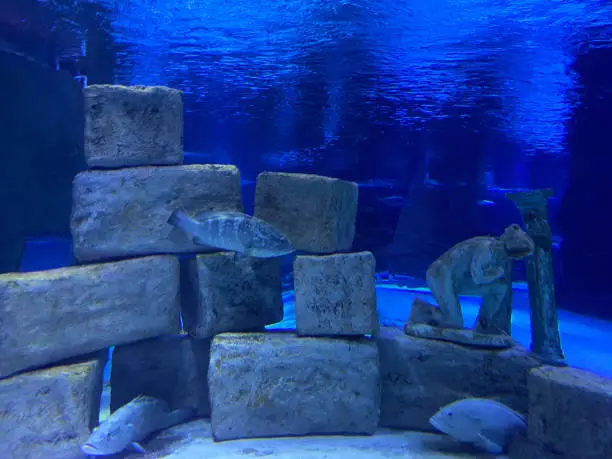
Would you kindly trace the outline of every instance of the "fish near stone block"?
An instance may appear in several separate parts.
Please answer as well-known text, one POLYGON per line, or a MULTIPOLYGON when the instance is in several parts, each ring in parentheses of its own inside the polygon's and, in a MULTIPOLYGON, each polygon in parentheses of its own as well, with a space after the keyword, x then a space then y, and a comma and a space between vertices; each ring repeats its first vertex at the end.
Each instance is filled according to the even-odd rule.
POLYGON ((301 338, 292 333, 269 332, 258 334, 220 334, 212 341, 209 374, 212 432, 216 441, 244 438, 317 434, 373 434, 378 425, 380 402, 380 384, 377 347, 375 341, 365 338, 351 339, 301 338))
POLYGON ((440 341, 417 338, 404 334, 402 330, 394 327, 381 327, 381 332, 377 339, 380 356, 382 387, 381 426, 413 430, 435 431, 428 421, 441 407, 460 399, 469 398, 489 398, 500 402, 522 414, 526 413, 528 408, 527 385, 527 375, 532 368, 540 366, 541 362, 531 353, 519 345, 504 350, 489 350, 440 341))
POLYGON ((181 91, 161 86, 149 86, 91 85, 84 89, 85 115, 85 140, 84 149, 86 162, 89 168, 119 168, 133 166, 168 165, 181 165, 183 160, 183 99, 181 91))
POLYGON ((148 395, 165 401, 171 410, 187 408, 193 408, 199 417, 207 417, 211 414, 208 398, 208 383, 207 379, 210 350, 210 339, 193 339, 186 335, 170 335, 145 340, 115 347, 112 359, 111 382, 112 387, 110 408, 112 412, 129 402, 140 395, 148 395))
POLYGON ((279 322, 283 319, 282 284, 279 258, 262 259, 238 256, 233 252, 218 252, 211 254, 201 254, 192 259, 185 260, 182 265, 181 279, 183 327, 191 336, 199 338, 210 338, 219 333, 232 332, 264 331, 265 326, 279 322))
POLYGON ((379 330, 377 307, 375 277, 375 258, 370 252, 359 252, 317 256, 297 256, 294 263, 295 311, 297 333, 302 336, 351 335, 377 334, 379 330))
POLYGON ((91 428, 96 426, 90 421, 97 416, 100 404, 100 395, 102 372, 101 363, 97 360, 87 362, 50 368, 17 375, 0 381, 0 458, 5 459, 80 459, 84 457, 80 449, 80 444, 88 439, 91 428))
POLYGON ((563 454, 574 459, 597 459, 612 458, 612 380, 586 371, 568 367, 544 366, 531 371, 528 378, 529 400, 528 435, 529 440, 542 444, 555 453, 563 454))
POLYGON ((37 272, 0 275, 0 378, 20 371, 45 365, 119 344, 136 341, 164 334, 175 333, 179 330, 180 296, 179 287, 179 263, 176 257, 170 255, 141 258, 111 263, 99 264, 37 272))
POLYGON ((211 251, 212 249, 197 245, 179 230, 168 224, 168 218, 176 210, 183 207, 187 212, 218 211, 242 211, 242 206, 239 171, 235 166, 217 165, 192 165, 188 166, 149 167, 130 168, 111 171, 88 171, 78 174, 73 181, 73 205, 71 223, 75 257, 79 262, 159 254, 211 251))
POLYGON ((298 250, 314 253, 328 253, 350 250, 354 241, 358 198, 358 188, 357 183, 317 175, 288 173, 262 172, 257 178, 254 213, 255 216, 270 223, 284 233, 298 250))

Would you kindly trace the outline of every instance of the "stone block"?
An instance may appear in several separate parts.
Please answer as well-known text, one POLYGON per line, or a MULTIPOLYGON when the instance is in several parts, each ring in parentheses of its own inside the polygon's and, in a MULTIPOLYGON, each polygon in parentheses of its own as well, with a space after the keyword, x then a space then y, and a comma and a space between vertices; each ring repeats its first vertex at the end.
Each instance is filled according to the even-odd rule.
POLYGON ((184 328, 193 336, 199 338, 208 338, 220 333, 232 332, 263 331, 266 325, 280 322, 283 318, 282 287, 279 258, 262 259, 236 256, 235 252, 218 252, 211 254, 196 255, 195 259, 186 260, 182 266, 182 308, 184 328))
POLYGON ((121 344, 178 331, 180 306, 179 283, 179 263, 175 256, 158 256, 117 262, 28 273, 0 274, 0 347, 2 355, 0 359, 0 377, 5 377, 19 371, 52 363, 71 357, 85 354, 117 344, 121 344))
POLYGON ((327 253, 350 250, 354 241, 358 196, 358 187, 356 183, 317 175, 288 173, 264 172, 257 177, 254 211, 254 215, 268 222, 286 234, 297 249, 313 253, 327 253))
POLYGON ((80 459, 84 457, 79 446, 88 439, 91 428, 95 427, 91 420, 96 417, 100 406, 101 366, 98 360, 44 369, 11 377, 0 381, 0 456, 4 459, 80 459))
POLYGON ((180 165, 183 160, 183 100, 181 91, 161 86, 150 86, 91 85, 84 89, 85 109, 85 141, 84 148, 86 161, 89 168, 118 168, 132 166, 165 165, 180 165))
POLYGON ((186 335, 169 335, 114 347, 112 360, 111 381, 112 388, 110 408, 113 412, 139 395, 149 395, 166 401, 171 409, 192 408, 196 410, 198 417, 210 417, 210 408, 208 398, 208 383, 207 379, 210 348, 210 340, 200 340, 191 338, 186 335))
POLYGON ((191 213, 213 210, 224 211, 242 211, 239 170, 234 166, 214 165, 192 165, 187 166, 149 167, 132 168, 110 171, 86 171, 76 176, 73 183, 73 207, 71 223, 75 257, 79 261, 93 261, 121 257, 128 257, 157 254, 212 251, 208 248, 193 244, 189 237, 167 223, 169 216, 181 206, 191 213))
POLYGON ((570 459, 570 457, 554 453, 541 444, 529 440, 525 434, 518 434, 512 441, 509 448, 508 455, 509 459, 570 459))
POLYGON ((216 336, 212 341, 209 380, 213 437, 217 441, 243 438, 316 434, 373 434, 378 424, 380 400, 380 386, 377 345, 368 338, 353 339, 301 338, 292 333, 269 332, 250 334, 224 334, 216 336))
POLYGON ((382 389, 381 426, 413 430, 436 431, 429 423, 429 418, 443 406, 460 399, 471 397, 478 397, 494 399, 523 414, 527 412, 528 403, 527 390, 527 375, 531 369, 541 364, 532 353, 518 345, 504 350, 489 350, 474 348, 452 343, 408 336, 400 329, 392 327, 381 327, 381 333, 377 340, 380 354, 382 389))
POLYGON ((586 371, 568 367, 559 367, 545 366, 531 371, 528 378, 529 400, 528 439, 542 444, 555 453, 563 454, 574 459, 597 459, 612 458, 612 380, 586 371))
POLYGON ((375 258, 370 252, 361 252, 316 256, 297 256, 294 265, 295 304, 296 328, 299 335, 304 336, 377 334, 379 329, 377 309, 375 277, 375 258))

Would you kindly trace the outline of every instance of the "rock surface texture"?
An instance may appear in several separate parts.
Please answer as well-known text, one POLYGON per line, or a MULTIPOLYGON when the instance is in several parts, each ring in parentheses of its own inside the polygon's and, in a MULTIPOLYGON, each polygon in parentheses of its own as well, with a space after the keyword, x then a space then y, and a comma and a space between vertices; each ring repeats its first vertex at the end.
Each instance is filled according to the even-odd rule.
POLYGON ((185 329, 193 336, 199 338, 209 338, 219 333, 232 332, 262 331, 266 325, 277 323, 283 319, 283 308, 280 263, 278 258, 264 259, 236 256, 235 252, 218 252, 218 253, 198 255, 193 259, 184 261, 182 267, 182 293, 183 321, 185 329))
POLYGON ((0 350, 0 378, 22 370, 56 362, 66 358, 89 353, 107 347, 178 331, 180 306, 179 289, 179 262, 175 256, 156 256, 111 263, 100 264, 21 274, 0 274, 0 350))
POLYGON ((242 438, 335 433, 356 434, 373 434, 378 424, 380 401, 380 383, 376 342, 364 338, 351 340, 320 338, 299 338, 294 333, 271 333, 253 334, 224 334, 216 336, 212 342, 209 375, 213 437, 218 441, 242 438))
POLYGON ((378 342, 380 357, 382 387, 381 426, 430 431, 435 431, 428 419, 443 406, 462 398, 475 397, 489 398, 499 401, 524 414, 528 408, 527 385, 528 371, 541 364, 529 351, 519 346, 501 350, 488 350, 466 347, 458 344, 412 337, 404 334, 402 330, 392 327, 382 327, 378 342))
POLYGON ((586 371, 567 367, 565 368, 547 366, 532 370, 528 380, 529 400, 528 436, 530 441, 544 446, 542 450, 564 455, 568 458, 577 459, 603 459, 612 458, 612 380, 586 371))
POLYGON ((84 89, 85 105, 85 157, 89 168, 118 168, 131 166, 174 165, 183 164, 183 104, 181 91, 161 86, 148 86, 91 85, 84 89))
POLYGON ((295 302, 296 327, 298 335, 352 335, 377 334, 379 329, 376 296, 375 273, 375 258, 370 252, 362 252, 317 256, 297 256, 294 265, 295 302))
POLYGON ((139 395, 149 395, 166 401, 171 409, 193 408, 199 417, 208 417, 210 413, 207 378, 210 348, 210 340, 197 340, 184 335, 170 335, 118 346, 114 350, 113 354, 111 378, 111 413, 139 395))
POLYGON ((18 375, 0 381, 0 458, 5 459, 81 459, 85 456, 80 450, 80 445, 88 439, 92 427, 91 419, 96 417, 100 406, 101 378, 102 374, 100 362, 96 360, 88 362, 51 368, 18 375))
POLYGON ((80 261, 93 261, 119 257, 130 257, 154 254, 210 251, 212 249, 196 245, 182 232, 167 223, 169 216, 181 207, 191 214, 212 210, 221 211, 242 211, 239 170, 234 166, 214 165, 192 165, 187 166, 149 167, 132 168, 110 171, 89 171, 78 174, 74 179, 72 216, 71 223, 75 257, 80 261))
POLYGON ((257 178, 254 215, 268 222, 286 234, 297 250, 315 253, 327 253, 350 250, 355 236, 355 224, 357 212, 358 188, 356 183, 317 175, 269 172, 262 172, 257 178))

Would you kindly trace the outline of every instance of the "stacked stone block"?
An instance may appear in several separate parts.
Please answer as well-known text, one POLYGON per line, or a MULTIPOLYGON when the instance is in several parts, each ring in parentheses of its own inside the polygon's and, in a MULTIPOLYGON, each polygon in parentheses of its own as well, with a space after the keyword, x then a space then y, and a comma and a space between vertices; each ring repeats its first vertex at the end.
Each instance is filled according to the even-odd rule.
POLYGON ((568 367, 543 366, 530 372, 528 382, 529 398, 528 435, 517 438, 511 446, 510 459, 546 459, 550 458, 567 459, 606 459, 612 457, 612 379, 599 376, 586 371, 568 367))
POLYGON ((350 250, 353 242, 357 207, 357 187, 355 183, 314 175, 264 172, 258 176, 255 199, 255 215, 274 225, 286 234, 298 250, 324 255, 297 256, 294 266, 297 332, 275 332, 244 334, 227 333, 216 336, 212 341, 209 375, 212 431, 216 441, 239 438, 315 434, 373 434, 378 424, 380 404, 380 380, 377 343, 363 335, 377 334, 378 328, 375 290, 374 259, 371 253, 338 253, 350 250))

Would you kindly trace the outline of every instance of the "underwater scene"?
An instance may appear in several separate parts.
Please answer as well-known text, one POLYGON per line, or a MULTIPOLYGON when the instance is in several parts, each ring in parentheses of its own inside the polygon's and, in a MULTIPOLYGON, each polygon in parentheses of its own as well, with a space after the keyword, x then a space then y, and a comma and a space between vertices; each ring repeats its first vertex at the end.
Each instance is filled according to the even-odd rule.
POLYGON ((265 457, 271 459, 612 459, 612 2, 587 0, 0 0, 0 391, 0 459, 241 459, 265 457))

